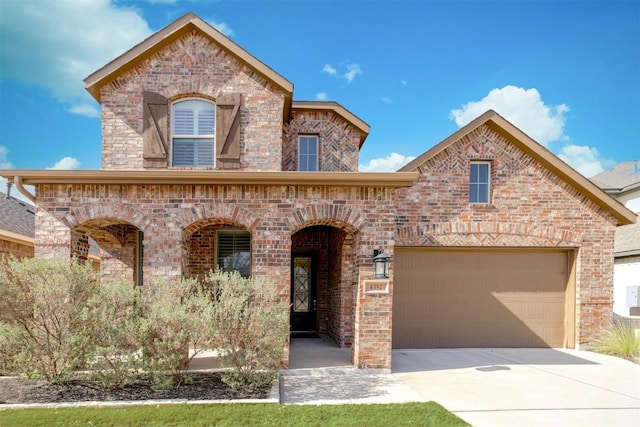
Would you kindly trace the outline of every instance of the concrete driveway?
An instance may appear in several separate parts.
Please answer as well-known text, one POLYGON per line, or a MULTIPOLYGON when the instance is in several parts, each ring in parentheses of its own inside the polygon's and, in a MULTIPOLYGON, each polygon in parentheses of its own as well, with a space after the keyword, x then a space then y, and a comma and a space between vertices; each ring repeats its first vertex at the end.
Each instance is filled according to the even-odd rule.
POLYGON ((582 351, 546 349, 438 349, 434 350, 394 350, 392 376, 410 389, 420 401, 436 401, 474 426, 640 426, 640 366, 618 358, 582 351))
POLYGON ((353 369, 350 365, 351 350, 339 348, 328 339, 295 339, 291 346, 291 369, 281 371, 280 400, 286 404, 396 403, 422 401, 435 401, 476 427, 489 426, 640 426, 640 366, 618 358, 584 351, 545 349, 469 349, 393 350, 393 372, 353 369))

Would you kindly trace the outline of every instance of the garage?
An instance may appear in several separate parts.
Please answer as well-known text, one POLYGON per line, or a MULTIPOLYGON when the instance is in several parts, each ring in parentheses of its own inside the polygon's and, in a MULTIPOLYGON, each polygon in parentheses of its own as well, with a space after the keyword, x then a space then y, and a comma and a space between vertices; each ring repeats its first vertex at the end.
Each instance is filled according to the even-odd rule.
POLYGON ((574 347, 574 329, 575 297, 573 265, 574 254, 572 250, 517 248, 434 248, 396 247, 394 259, 393 324, 393 348, 402 348, 565 347, 574 347))

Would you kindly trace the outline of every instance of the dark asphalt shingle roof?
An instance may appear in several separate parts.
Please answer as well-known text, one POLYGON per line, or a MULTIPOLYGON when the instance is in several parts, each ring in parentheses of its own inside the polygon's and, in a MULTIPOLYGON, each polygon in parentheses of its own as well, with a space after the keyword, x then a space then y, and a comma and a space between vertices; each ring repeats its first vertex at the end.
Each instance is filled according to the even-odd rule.
MULTIPOLYGON (((6 193, 0 192, 0 229, 8 231, 32 238, 35 236, 35 206, 15 198, 11 196, 7 197, 6 193)), ((90 247, 89 252, 93 254, 100 254, 100 248, 92 238, 89 238, 90 247)))
POLYGON ((9 197, 4 193, 0 191, 0 228, 8 231, 32 238, 34 237, 35 215, 35 206, 10 196, 9 197))

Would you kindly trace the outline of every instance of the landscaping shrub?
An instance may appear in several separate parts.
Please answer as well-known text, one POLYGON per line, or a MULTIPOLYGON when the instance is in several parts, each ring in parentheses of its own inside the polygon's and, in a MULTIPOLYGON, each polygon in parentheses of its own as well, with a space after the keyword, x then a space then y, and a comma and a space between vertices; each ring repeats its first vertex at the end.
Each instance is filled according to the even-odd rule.
POLYGON ((627 359, 637 363, 640 362, 640 336, 632 326, 621 322, 614 322, 608 327, 604 328, 597 334, 595 339, 591 344, 591 349, 596 352, 615 356, 627 359))
POLYGON ((213 325, 207 320, 211 318, 212 301, 209 294, 203 291, 201 285, 194 280, 185 279, 177 283, 160 282, 143 291, 142 310, 143 314, 140 318, 140 332, 142 340, 145 368, 154 376, 154 380, 159 387, 169 387, 182 383, 189 362, 200 350, 208 348, 212 345, 214 334, 212 330, 213 325), (190 357, 189 349, 193 350, 190 357))
POLYGON ((265 280, 243 278, 238 272, 225 272, 218 270, 209 274, 205 280, 212 293, 212 297, 215 301, 211 314, 211 319, 216 336, 217 348, 221 349, 223 360, 235 367, 235 372, 225 375, 225 381, 232 387, 253 386, 273 379, 282 358, 288 334, 288 318, 289 314, 288 303, 279 295, 275 286, 265 280))
POLYGON ((88 366, 100 382, 109 387, 119 387, 133 382, 143 367, 140 349, 142 345, 140 322, 141 309, 139 302, 140 289, 133 282, 125 280, 114 280, 100 286, 98 291, 89 302, 89 308, 86 312, 86 319, 87 329, 91 331, 91 349, 88 366))
POLYGON ((35 377, 43 377, 50 381, 59 381, 85 362, 90 349, 90 341, 84 320, 89 300, 95 295, 98 285, 96 273, 89 264, 84 265, 72 260, 48 260, 27 258, 20 260, 9 258, 0 263, 0 308, 1 338, 4 348, 0 356, 7 359, 1 364, 35 377))

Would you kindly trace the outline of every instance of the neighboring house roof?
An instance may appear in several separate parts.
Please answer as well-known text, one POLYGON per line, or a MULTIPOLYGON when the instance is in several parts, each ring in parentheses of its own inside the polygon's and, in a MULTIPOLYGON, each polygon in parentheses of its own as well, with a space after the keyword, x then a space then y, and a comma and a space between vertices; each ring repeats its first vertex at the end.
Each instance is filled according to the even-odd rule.
POLYGON ((32 205, 1 192, 0 193, 0 236, 17 238, 20 240, 33 241, 35 222, 35 207, 32 205))
POLYGON ((234 56, 281 89, 285 94, 285 119, 287 119, 293 91, 293 84, 224 35, 209 24, 194 14, 190 12, 180 18, 143 41, 90 75, 84 80, 86 88, 97 101, 101 103, 100 88, 107 84, 123 73, 133 68, 139 63, 152 55, 182 36, 196 29, 234 56))
POLYGON ((481 126, 487 125, 505 137, 512 143, 567 183, 575 188, 588 198, 617 219, 619 225, 632 224, 636 222, 636 215, 589 180, 561 160, 493 110, 489 110, 483 114, 400 169, 399 172, 415 171, 428 160, 455 143, 469 133, 481 126))
MULTIPOLYGON (((590 179, 606 192, 616 197, 620 197, 627 193, 634 191, 640 191, 640 161, 637 160, 624 162, 617 164, 610 170, 604 171, 590 179)), ((640 223, 620 227, 616 230, 615 241, 615 257, 635 256, 640 254, 640 223)))
POLYGON ((604 171, 597 175, 591 178, 593 182, 609 194, 615 195, 627 192, 636 189, 640 189, 640 160, 623 162, 616 165, 610 170, 604 171))
POLYGON ((365 122, 345 108, 336 102, 330 101, 293 101, 292 108, 293 110, 306 111, 313 111, 328 110, 332 111, 344 119, 360 131, 363 133, 360 139, 360 147, 362 146, 370 130, 370 126, 365 122))
MULTIPOLYGON (((1 192, 0 193, 0 237, 12 241, 31 246, 34 244, 35 228, 35 206, 1 192)), ((89 244, 90 246, 89 253, 94 256, 100 253, 100 248, 94 240, 89 237, 89 244)))
POLYGON ((614 254, 616 258, 621 257, 640 255, 640 222, 637 223, 616 228, 614 254))

